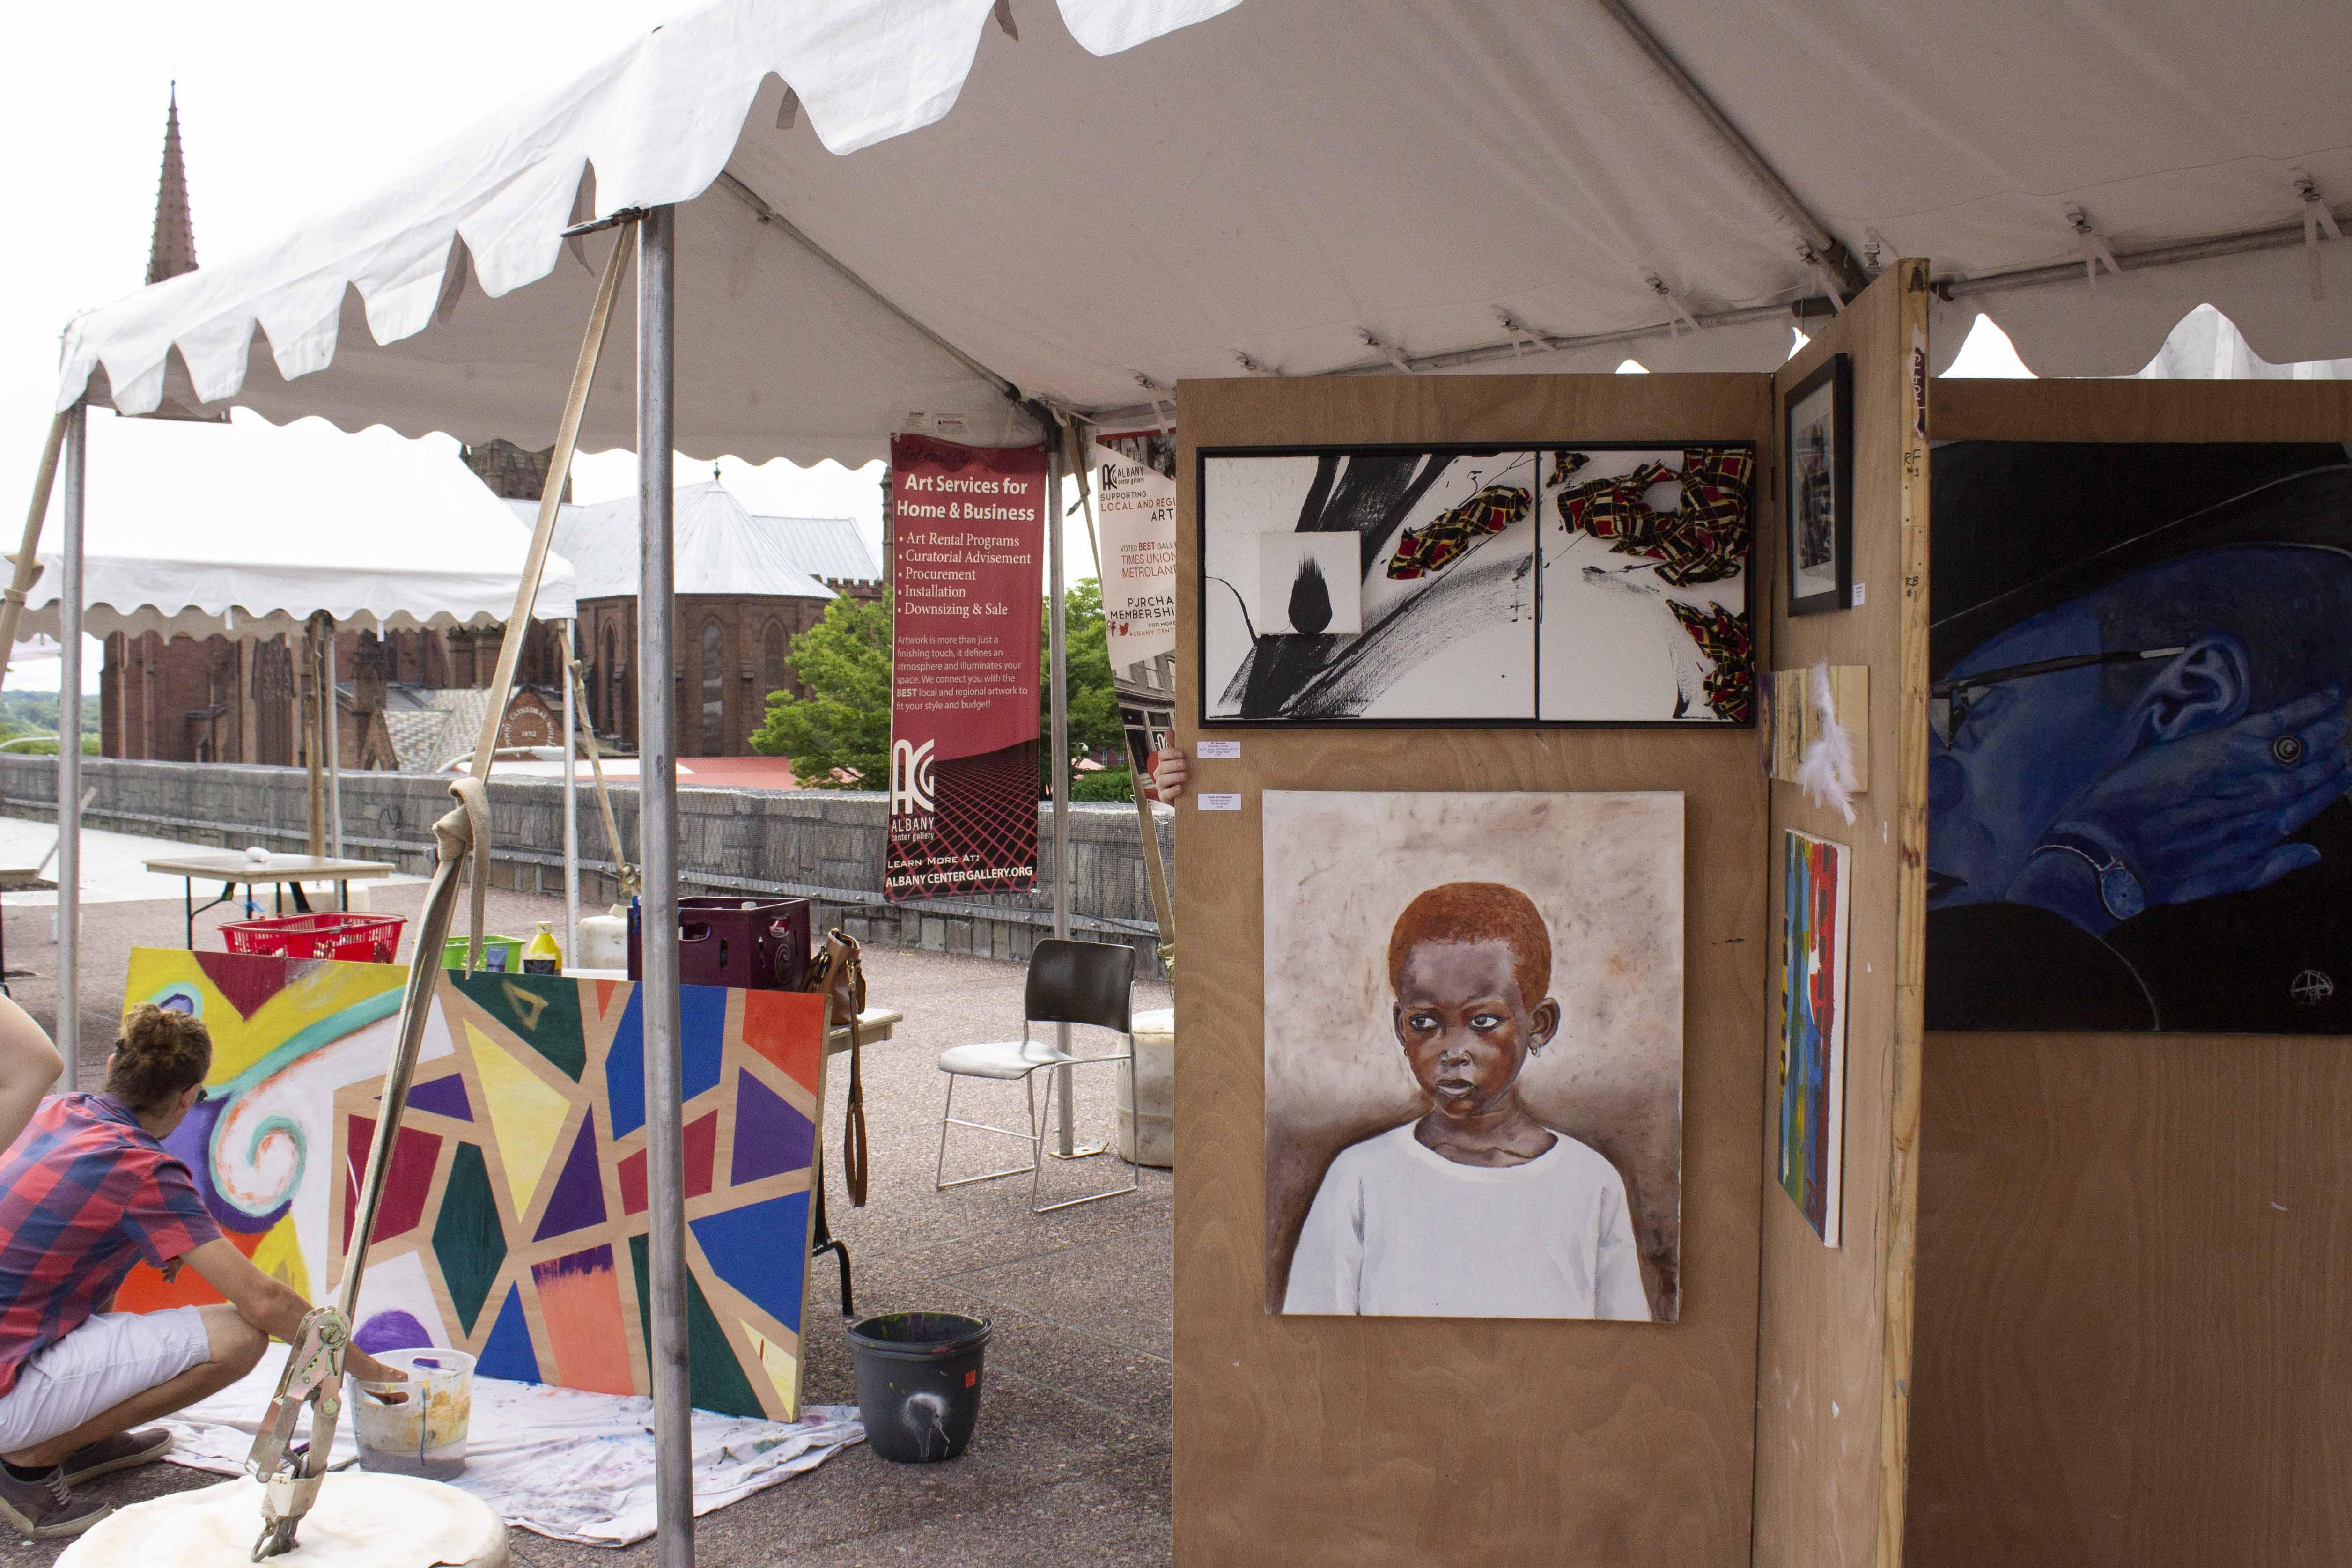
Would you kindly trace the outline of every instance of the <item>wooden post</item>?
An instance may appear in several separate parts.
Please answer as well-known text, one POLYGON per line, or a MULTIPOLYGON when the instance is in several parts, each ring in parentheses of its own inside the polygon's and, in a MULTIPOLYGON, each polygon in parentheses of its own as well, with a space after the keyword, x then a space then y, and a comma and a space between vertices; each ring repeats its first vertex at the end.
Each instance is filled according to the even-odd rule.
POLYGON ((1882 1247, 1884 1291, 1879 1512, 1875 1557, 1880 1568, 1901 1568, 1906 1519, 1917 1202, 1927 898, 1929 641, 1929 485, 1927 440, 1928 262, 1907 258, 1900 263, 1902 340, 1909 356, 1909 414, 1903 434, 1899 511, 1903 570, 1898 747, 1896 955, 1886 1221, 1882 1247))

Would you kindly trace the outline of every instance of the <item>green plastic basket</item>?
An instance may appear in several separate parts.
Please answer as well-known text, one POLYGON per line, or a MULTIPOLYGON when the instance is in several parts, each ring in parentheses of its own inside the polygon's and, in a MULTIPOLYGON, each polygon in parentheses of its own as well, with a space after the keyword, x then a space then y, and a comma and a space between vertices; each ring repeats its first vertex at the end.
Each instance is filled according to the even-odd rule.
MULTIPOLYGON (((524 939, 485 933, 479 969, 499 973, 520 973, 524 939)), ((462 969, 466 967, 469 945, 468 937, 460 936, 446 938, 443 957, 444 967, 462 969)))

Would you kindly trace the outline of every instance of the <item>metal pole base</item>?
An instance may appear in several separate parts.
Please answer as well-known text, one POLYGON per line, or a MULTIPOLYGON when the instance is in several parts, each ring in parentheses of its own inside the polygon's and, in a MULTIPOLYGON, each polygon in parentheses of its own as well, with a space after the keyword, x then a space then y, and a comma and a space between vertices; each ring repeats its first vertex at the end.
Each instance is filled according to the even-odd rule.
POLYGON ((1048 1157, 1058 1160, 1076 1160, 1088 1158, 1110 1152, 1109 1145, 1104 1143, 1075 1145, 1067 1153, 1050 1148, 1046 1150, 1048 1157))

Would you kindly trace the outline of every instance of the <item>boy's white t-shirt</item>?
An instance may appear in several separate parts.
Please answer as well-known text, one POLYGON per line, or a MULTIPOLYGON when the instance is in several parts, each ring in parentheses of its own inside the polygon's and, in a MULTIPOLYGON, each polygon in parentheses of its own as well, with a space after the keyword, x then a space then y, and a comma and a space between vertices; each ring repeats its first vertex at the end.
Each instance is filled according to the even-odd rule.
POLYGON ((1289 1313, 1650 1320, 1622 1180, 1608 1159, 1565 1134, 1543 1155, 1514 1167, 1480 1167, 1457 1164, 1420 1144, 1412 1122, 1351 1145, 1335 1158, 1318 1190, 1295 1251, 1283 1311, 1289 1313))

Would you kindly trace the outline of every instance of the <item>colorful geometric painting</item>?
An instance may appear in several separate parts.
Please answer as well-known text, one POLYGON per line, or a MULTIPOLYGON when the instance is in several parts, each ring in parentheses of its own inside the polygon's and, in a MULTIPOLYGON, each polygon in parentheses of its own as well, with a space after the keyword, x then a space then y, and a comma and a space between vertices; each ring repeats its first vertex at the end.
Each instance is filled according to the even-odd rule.
POLYGON ((1780 1075, 1781 1110, 1780 1181, 1827 1246, 1840 1245, 1850 853, 1845 847, 1789 830, 1784 854, 1784 923, 1780 1075))
MULTIPOLYGON (((353 1336, 369 1352, 429 1344, 473 1352, 482 1375, 630 1395, 649 1393, 646 1141, 641 1010, 632 984, 557 977, 442 972, 374 1228, 353 1336)), ((212 1095, 170 1139, 226 1234, 261 1267, 316 1301, 334 1290, 390 1060, 406 967, 142 948, 133 952, 125 1006, 151 1000, 204 1016, 215 1040, 212 1095)), ((811 1175, 823 1097, 823 1002, 810 994, 688 987, 681 989, 690 1396, 697 1407, 740 1416, 797 1419, 811 1175)), ((125 1311, 210 1299, 190 1272, 170 1286, 142 1266, 118 1298, 125 1311)))

